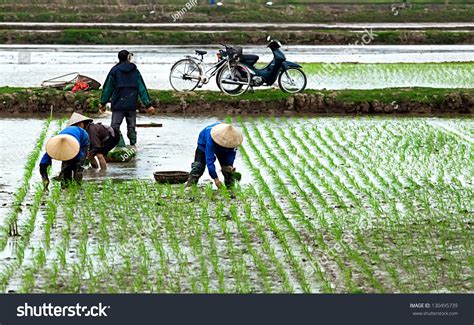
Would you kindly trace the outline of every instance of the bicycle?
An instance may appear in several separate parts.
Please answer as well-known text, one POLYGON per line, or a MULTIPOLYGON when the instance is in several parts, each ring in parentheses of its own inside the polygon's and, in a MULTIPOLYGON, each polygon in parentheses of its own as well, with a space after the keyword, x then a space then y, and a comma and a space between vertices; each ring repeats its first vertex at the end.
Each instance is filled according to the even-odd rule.
POLYGON ((172 87, 175 91, 181 92, 192 91, 197 88, 201 88, 203 85, 208 83, 213 76, 217 75, 225 64, 225 53, 221 49, 217 55, 218 61, 211 65, 210 69, 206 69, 209 65, 204 62, 204 56, 208 51, 195 50, 195 54, 200 55, 200 58, 193 56, 187 55, 186 58, 178 61, 172 66, 169 79, 172 87))
POLYGON ((181 92, 192 91, 203 86, 203 85, 208 84, 212 77, 216 76, 217 84, 220 90, 228 95, 235 96, 245 93, 250 86, 250 72, 246 67, 238 62, 239 58, 238 49, 222 44, 226 50, 220 50, 217 54, 218 61, 210 66, 204 62, 204 56, 208 51, 195 50, 195 52, 200 58, 188 55, 186 58, 178 61, 172 66, 169 79, 172 87, 175 91, 181 92))

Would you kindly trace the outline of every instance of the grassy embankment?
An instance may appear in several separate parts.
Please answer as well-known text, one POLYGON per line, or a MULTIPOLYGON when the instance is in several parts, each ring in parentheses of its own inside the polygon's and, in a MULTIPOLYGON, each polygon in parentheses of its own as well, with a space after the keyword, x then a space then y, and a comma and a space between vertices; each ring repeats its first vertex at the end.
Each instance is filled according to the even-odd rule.
MULTIPOLYGON (((181 19, 185 22, 270 22, 274 23, 283 22, 308 23, 320 22, 324 23, 335 22, 470 22, 474 16, 474 7, 471 2, 463 1, 450 1, 449 6, 439 2, 412 3, 411 8, 399 9, 395 15, 391 5, 394 1, 367 1, 363 3, 345 3, 341 2, 304 4, 278 4, 268 7, 260 3, 230 4, 220 7, 212 7, 203 3, 188 11, 181 19)), ((183 3, 151 4, 143 2, 122 2, 118 5, 112 2, 108 4, 99 4, 95 2, 67 3, 63 1, 37 1, 36 3, 26 2, 1 1, 0 6, 0 21, 34 21, 69 22, 173 22, 172 14, 183 8, 183 3)))
MULTIPOLYGON (((337 102, 360 103, 376 101, 389 104, 394 102, 401 103, 410 102, 437 105, 442 103, 446 95, 454 93, 464 93, 474 97, 474 89, 447 89, 425 88, 389 88, 387 89, 363 90, 306 90, 304 94, 320 94, 327 98, 330 96, 337 102)), ((220 102, 224 103, 237 102, 243 100, 269 102, 284 100, 291 96, 291 95, 276 89, 267 89, 265 90, 258 90, 253 93, 248 93, 238 97, 230 97, 214 91, 201 91, 189 93, 178 93, 168 90, 150 90, 150 96, 161 104, 167 105, 172 104, 179 104, 183 99, 190 104, 194 102, 220 102)), ((64 93, 60 90, 37 88, 20 88, 0 87, 0 101, 5 101, 8 95, 15 95, 17 99, 22 98, 26 101, 34 95, 39 98, 46 97, 50 97, 64 93)), ((101 92, 101 90, 84 93, 77 93, 73 98, 81 103, 90 99, 91 105, 91 111, 97 109, 101 92)))
MULTIPOLYGON (((362 33, 354 31, 333 30, 295 31, 228 31, 222 32, 218 31, 212 32, 198 31, 194 32, 182 31, 137 30, 131 31, 99 29, 68 29, 48 32, 40 31, 6 30, 0 30, 0 43, 9 44, 51 44, 92 45, 113 45, 117 44, 132 45, 205 45, 222 43, 233 44, 266 44, 265 38, 268 33, 288 45, 294 45, 301 44, 305 45, 312 44, 316 45, 320 44, 337 45, 360 44, 362 33)), ((385 44, 389 45, 404 44, 474 44, 474 31, 446 31, 442 30, 410 31, 397 30, 391 31, 384 31, 372 30, 375 35, 370 44, 385 44)))

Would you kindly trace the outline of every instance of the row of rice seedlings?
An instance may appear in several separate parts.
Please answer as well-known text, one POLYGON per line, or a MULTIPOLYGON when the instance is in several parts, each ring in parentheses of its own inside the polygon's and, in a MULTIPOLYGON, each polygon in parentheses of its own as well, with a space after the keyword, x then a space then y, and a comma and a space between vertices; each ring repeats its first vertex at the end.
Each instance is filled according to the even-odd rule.
POLYGON ((51 120, 49 118, 45 123, 33 149, 27 158, 27 161, 24 167, 24 172, 22 185, 18 189, 13 199, 12 210, 6 218, 4 224, 0 226, 0 250, 4 250, 9 236, 14 236, 19 235, 17 223, 18 216, 21 211, 21 207, 30 187, 30 181, 33 174, 33 170, 35 169, 38 158, 43 148, 44 141, 45 141, 51 120))
MULTIPOLYGON (((414 171, 425 187, 425 191, 416 191, 414 196, 422 209, 431 215, 430 220, 440 220, 435 223, 436 228, 432 229, 431 232, 441 230, 440 236, 433 236, 427 233, 417 239, 417 247, 426 247, 425 251, 433 252, 427 256, 423 253, 416 254, 417 257, 423 257, 424 261, 422 264, 430 265, 432 279, 425 277, 427 284, 435 282, 437 278, 449 276, 451 283, 458 283, 462 272, 462 264, 455 261, 451 254, 442 254, 445 263, 439 263, 438 253, 429 248, 438 248, 443 237, 447 236, 457 227, 447 227, 446 223, 459 223, 459 230, 464 232, 463 220, 458 220, 460 215, 457 211, 462 211, 461 206, 469 209, 466 203, 471 201, 466 199, 472 191, 456 182, 453 176, 462 174, 460 166, 467 166, 460 162, 463 157, 469 157, 469 152, 465 152, 465 146, 459 144, 459 140, 429 127, 424 132, 424 142, 420 144, 421 150, 429 155, 419 157, 420 161, 427 165, 426 157, 431 160, 429 170, 423 174, 424 170, 419 168, 414 171), (437 178, 437 186, 433 187, 431 182, 426 180, 427 177, 432 178, 429 171, 437 173, 438 167, 449 172, 450 177, 447 181, 443 178, 437 178), (445 151, 450 147, 448 156, 438 151, 445 151), (442 268, 447 264, 451 271, 447 272, 442 268), (455 198, 446 196, 455 192, 455 198), (454 272, 452 265, 459 270, 454 272), (453 214, 452 209, 458 210, 453 214), (431 144, 425 145, 425 141, 431 144), (456 148, 455 154, 452 148, 456 148), (441 225, 442 229, 437 228, 441 225)), ((425 218, 417 210, 413 219, 416 224, 426 224, 425 218)), ((451 233, 451 242, 460 236, 451 233)), ((468 233, 464 238, 469 238, 468 233)))
MULTIPOLYGON (((242 151, 244 158, 252 170, 262 191, 262 196, 267 198, 270 202, 273 212, 277 214, 279 221, 286 226, 286 232, 290 233, 300 249, 313 270, 316 277, 316 281, 322 284, 324 292, 333 290, 330 285, 324 277, 320 267, 310 252, 299 231, 295 229, 291 221, 287 218, 286 214, 276 200, 274 195, 258 170, 251 163, 250 158, 244 148, 242 151)), ((279 239, 288 256, 295 271, 303 292, 311 292, 311 287, 306 278, 305 272, 299 263, 295 259, 293 253, 286 240, 286 236, 281 236, 279 239)), ((245 124, 241 122, 241 125, 248 140, 247 142, 254 153, 257 157, 258 162, 270 173, 274 180, 278 180, 276 183, 283 191, 286 187, 279 177, 278 173, 269 165, 253 141, 245 124)), ((290 196, 288 198, 293 204, 294 212, 301 220, 305 219, 305 216, 295 199, 290 196)), ((264 200, 260 198, 259 202, 262 208, 265 207, 264 216, 268 219, 272 220, 265 206, 264 200)), ((273 221, 269 226, 273 226, 275 234, 282 232, 273 221)))
POLYGON ((254 214, 254 209, 259 209, 259 207, 255 206, 248 202, 249 198, 254 198, 258 197, 256 189, 249 185, 245 192, 239 191, 237 194, 239 198, 243 203, 247 224, 253 225, 256 231, 255 236, 261 241, 263 253, 266 253, 276 270, 276 272, 280 279, 277 283, 282 283, 281 291, 288 293, 293 293, 295 289, 290 282, 289 275, 287 271, 287 266, 283 264, 281 260, 277 257, 276 248, 277 243, 272 241, 267 235, 266 225, 265 220, 258 218, 258 220, 254 214))
MULTIPOLYGON (((22 264, 25 256, 25 251, 27 247, 30 240, 32 234, 34 230, 35 222, 42 200, 44 193, 43 188, 41 184, 37 184, 34 194, 32 203, 29 209, 29 214, 28 218, 21 228, 20 228, 22 236, 16 243, 18 244, 15 249, 16 253, 16 259, 4 269, 0 275, 0 291, 4 292, 12 275, 17 271, 18 271, 22 264)), ((36 255, 40 258, 44 255, 44 251, 43 254, 36 255)), ((39 250, 42 251, 40 247, 39 250)))
MULTIPOLYGON (((3 273, 4 277, 2 282, 6 285, 8 281, 13 275, 15 273, 22 276, 22 283, 26 283, 27 285, 22 284, 20 289, 23 293, 33 288, 35 282, 34 280, 35 270, 40 266, 44 265, 46 257, 46 254, 41 246, 31 248, 32 256, 30 264, 27 268, 25 273, 21 274, 25 252, 29 245, 31 236, 35 230, 37 215, 41 205, 42 205, 45 192, 42 184, 38 183, 35 187, 36 189, 33 195, 32 203, 30 205, 28 218, 20 226, 21 232, 21 236, 20 240, 16 241, 16 260, 10 267, 10 271, 3 273)), ((37 148, 42 148, 38 143, 43 143, 48 129, 44 129, 38 140, 37 148)), ((57 133, 63 122, 59 120, 57 133)), ((45 128, 49 128, 50 120, 46 122, 45 128)))
MULTIPOLYGON (((338 253, 331 248, 325 241, 323 235, 324 230, 335 229, 339 225, 333 222, 329 225, 324 214, 329 215, 333 215, 333 210, 328 203, 319 190, 309 178, 306 174, 307 171, 314 170, 306 161, 303 157, 299 157, 302 166, 290 164, 286 171, 287 176, 295 186, 298 192, 304 200, 312 215, 318 217, 319 224, 313 226, 311 222, 305 218, 303 220, 304 224, 304 228, 309 230, 309 235, 321 248, 323 252, 323 256, 327 254, 336 261, 336 263, 343 273, 346 287, 350 291, 356 291, 352 278, 352 274, 349 268, 347 268, 338 253), (318 200, 324 211, 322 214, 314 204, 313 199, 301 187, 293 174, 290 173, 290 169, 299 170, 299 175, 303 180, 305 185, 316 195, 318 200)), ((289 190, 280 179, 281 185, 282 192, 288 197, 292 196, 289 190)), ((280 169, 284 169, 280 161, 274 155, 273 160, 280 169)), ((274 142, 274 148, 278 148, 276 140, 271 133, 270 137, 274 142)), ((290 145, 287 149, 294 153, 297 152, 295 147, 290 145)), ((296 209, 301 209, 297 206, 296 201, 292 201, 296 209)), ((283 157, 287 157, 281 149, 279 152, 283 157)), ((324 179, 324 176, 318 174, 317 178, 324 179)), ((267 151, 271 150, 267 145, 267 151)), ((259 139, 263 140, 262 135, 259 139)))
MULTIPOLYGON (((224 262, 220 260, 219 255, 217 244, 215 239, 218 234, 216 230, 211 227, 211 218, 209 212, 209 200, 200 200, 198 209, 199 213, 193 214, 193 219, 197 218, 196 222, 202 222, 203 230, 209 241, 209 249, 210 249, 208 258, 210 258, 213 271, 217 278, 218 283, 217 288, 217 292, 222 293, 226 292, 226 286, 225 270, 221 264, 224 262)), ((195 198, 201 195, 199 187, 192 187, 190 195, 195 198)))
MULTIPOLYGON (((383 201, 391 206, 390 212, 391 210, 390 218, 383 218, 383 223, 379 227, 381 226, 385 229, 392 229, 398 222, 399 216, 398 218, 399 212, 394 205, 399 197, 395 193, 393 198, 388 198, 384 197, 383 201)), ((385 268, 394 280, 395 284, 400 284, 400 277, 396 273, 395 268, 387 266, 385 268)), ((359 243, 363 242, 364 234, 364 230, 359 230, 360 234, 358 236, 359 243)), ((361 163, 367 168, 365 169, 369 170, 372 168, 370 167, 375 165, 372 163, 368 163, 365 161, 361 163)), ((377 169, 373 171, 373 174, 380 175, 381 169, 376 163, 377 169)), ((389 185, 385 184, 383 194, 389 186, 393 190, 393 185, 389 185)), ((379 152, 384 154, 384 150, 372 150, 376 153, 375 157, 379 152)), ((348 154, 352 154, 358 150, 349 150, 348 154)), ((382 212, 375 215, 382 216, 387 213, 382 212)), ((397 291, 398 290, 406 291, 398 285, 397 291)), ((371 199, 370 202, 376 202, 377 199, 371 199)), ((391 252, 383 252, 385 254, 392 255, 391 252)), ((378 136, 374 136, 373 138, 380 138, 380 133, 378 136)), ((324 139, 332 138, 330 136, 324 139)), ((363 244, 361 245, 366 247, 368 246, 363 244)), ((376 254, 372 254, 370 255, 377 256, 376 254)), ((377 220, 381 220, 379 216, 377 220)), ((369 140, 364 142, 370 142, 369 140)), ((380 246, 384 248, 384 245, 380 246)), ((356 232, 358 230, 353 230, 356 232)))
MULTIPOLYGON (((150 238, 155 251, 158 255, 159 261, 155 267, 156 285, 154 289, 155 292, 167 292, 167 290, 177 292, 177 290, 172 290, 173 286, 169 282, 168 278, 172 273, 168 262, 170 258, 163 244, 163 237, 160 231, 160 225, 157 213, 153 210, 147 209, 143 215, 150 219, 150 223, 151 231, 150 238)), ((158 205, 162 205, 163 201, 164 201, 161 196, 161 186, 156 186, 150 191, 147 192, 150 193, 150 199, 158 205)))
POLYGON ((392 271, 392 273, 393 273, 393 272, 392 271))
MULTIPOLYGON (((341 174, 344 178, 351 186, 359 192, 352 194, 352 190, 345 186, 340 186, 349 197, 351 197, 360 218, 353 218, 353 213, 348 216, 350 217, 345 219, 338 217, 337 221, 344 221, 342 227, 346 228, 353 224, 357 225, 357 229, 364 228, 364 224, 370 216, 368 215, 364 204, 360 198, 362 194, 369 198, 369 202, 374 209, 375 215, 384 213, 377 202, 380 200, 373 197, 374 187, 368 188, 352 175, 343 167, 341 174), (358 201, 354 200, 355 197, 359 198, 358 201), (365 219, 361 217, 365 215, 365 219)), ((305 135, 305 141, 309 143, 316 153, 331 156, 336 156, 341 162, 343 166, 347 166, 351 165, 353 174, 359 175, 359 179, 367 179, 364 172, 359 164, 353 164, 346 161, 345 156, 340 155, 339 150, 335 150, 333 146, 325 147, 324 151, 315 140, 305 135)), ((287 123, 288 128, 292 134, 292 138, 296 140, 303 149, 307 157, 311 157, 312 153, 296 132, 293 126, 287 123)), ((377 265, 381 260, 377 253, 369 253, 367 262, 373 265, 377 265)), ((319 166, 322 168, 316 167, 325 171, 324 175, 327 177, 335 177, 329 168, 323 166, 319 166)), ((395 282, 398 282, 398 277, 396 273, 391 270, 390 274, 395 282)), ((308 167, 307 170, 313 171, 314 169, 308 167)), ((357 233, 356 231, 351 237, 355 237, 357 233)), ((345 182, 334 182, 338 184, 342 184, 345 182)), ((386 195, 383 191, 381 195, 386 195)), ((391 208, 396 208, 393 204, 391 208)), ((396 209, 391 211, 396 213, 396 209)), ((369 247, 365 247, 366 251, 370 252, 366 249, 369 247)), ((285 138, 283 134, 281 138, 285 138)), ((363 237, 358 238, 363 239, 363 237)))
MULTIPOLYGON (((328 230, 333 234, 335 239, 337 239, 337 243, 343 248, 347 255, 347 256, 352 258, 356 264, 358 264, 371 283, 371 285, 381 291, 383 291, 383 288, 373 274, 370 268, 360 256, 359 254, 350 248, 350 246, 345 244, 341 237, 342 230, 341 228, 340 221, 333 223, 328 230)), ((305 171, 301 166, 293 164, 287 156, 275 137, 272 130, 268 126, 267 124, 264 124, 264 129, 266 130, 268 138, 273 142, 275 149, 279 152, 280 156, 285 157, 289 166, 285 170, 289 171, 292 170, 299 170, 301 176, 310 184, 307 185, 311 186, 312 182, 305 176, 305 171)), ((309 205, 314 212, 316 209, 312 204, 312 200, 308 195, 299 185, 295 185, 298 191, 309 205)), ((293 184, 298 184, 298 181, 292 173, 287 173, 293 184)), ((286 142, 287 145, 290 151, 296 151, 296 149, 291 142, 286 142)), ((309 227, 314 234, 317 230, 313 228, 311 223, 307 222, 305 224, 309 227)), ((276 161, 278 166, 283 169, 283 167, 275 155, 273 161, 276 161)), ((348 282, 350 292, 354 290, 351 279, 348 282)), ((258 137, 263 140, 263 137, 259 136, 259 130, 256 131, 258 137)), ((328 171, 328 176, 332 176, 332 172, 328 171)), ((263 145, 268 147, 264 141, 263 145)), ((343 266, 343 271, 347 268, 343 266)), ((285 136, 284 139, 289 140, 285 136)), ((340 182, 336 184, 342 184, 340 182)))
MULTIPOLYGON (((423 195, 427 196, 432 195, 427 191, 420 191, 418 192, 423 193, 423 195)), ((431 238, 431 236, 426 236, 424 239, 426 240, 427 239, 431 238)), ((392 168, 392 171, 397 169, 396 167, 397 166, 393 166, 396 168, 392 168)), ((389 165, 385 167, 389 168, 393 167, 389 165)), ((402 227, 404 225, 400 225, 398 228, 402 227)), ((391 160, 394 160, 393 158, 398 158, 397 157, 393 157, 391 160)), ((424 159, 424 157, 420 157, 420 159, 424 159)), ((431 136, 429 135, 427 135, 428 138, 431 136)), ((425 139, 425 140, 429 140, 429 139, 425 139)), ((378 150, 373 150, 376 151, 378 150)), ((406 196, 409 197, 411 196, 406 196)), ((395 226, 396 228, 396 225, 394 225, 395 226)), ((394 229, 395 232, 395 227, 394 229)), ((412 272, 415 273, 417 272, 412 272)), ((395 164, 396 165, 396 162, 395 163, 395 164)), ((396 161, 396 159, 395 160, 396 161)))
MULTIPOLYGON (((314 161, 319 162, 315 158, 313 152, 310 151, 306 144, 308 140, 306 137, 304 142, 297 134, 292 126, 287 123, 288 128, 292 134, 292 138, 298 143, 305 155, 300 156, 300 161, 306 171, 313 173, 317 176, 310 179, 312 180, 319 179, 322 177, 330 178, 334 178, 334 184, 338 184, 346 195, 352 199, 358 214, 364 213, 362 206, 362 202, 354 200, 357 194, 345 186, 343 181, 338 180, 339 176, 334 175, 332 171, 321 164, 313 165, 314 161), (321 173, 320 170, 324 170, 324 177, 321 173), (305 159, 310 159, 311 163, 305 159)), ((348 227, 347 222, 353 222, 358 223, 357 218, 354 219, 354 213, 349 214, 350 218, 345 218, 345 214, 337 214, 334 219, 334 225, 328 229, 333 229, 333 235, 337 235, 339 237, 339 233, 348 227)), ((346 172, 344 173, 345 179, 355 188, 360 191, 363 191, 351 175, 346 172)), ((291 149, 294 145, 284 133, 282 129, 279 128, 280 136, 291 149)), ((326 204, 322 207, 328 215, 333 214, 339 210, 334 210, 326 204)), ((348 247, 340 237, 339 240, 338 244, 347 249, 348 247)), ((308 185, 312 189, 317 192, 318 190, 311 180, 308 185)), ((317 150, 314 152, 319 154, 328 155, 328 153, 323 151, 318 152, 319 148, 315 146, 317 150)), ((345 160, 341 157, 341 161, 344 165, 346 164, 345 160)), ((305 175, 303 175, 306 181, 309 178, 305 175)), ((368 277, 372 277, 370 273, 368 277)))
MULTIPOLYGON (((187 258, 185 261, 186 265, 183 265, 183 269, 182 278, 189 280, 190 290, 195 293, 202 292, 209 293, 211 289, 211 281, 209 271, 208 262, 203 241, 203 228, 199 219, 198 221, 195 215, 197 212, 194 206, 186 203, 187 197, 184 192, 184 187, 173 187, 168 185, 166 188, 167 195, 171 200, 167 204, 166 210, 175 212, 173 217, 175 224, 175 228, 179 230, 177 236, 180 240, 179 246, 184 247, 187 240, 192 252, 191 259, 199 265, 193 275, 187 266, 191 263, 187 258)), ((183 290, 189 290, 188 288, 183 290)))
MULTIPOLYGON (((237 248, 234 243, 234 237, 236 237, 237 233, 232 231, 233 226, 232 222, 227 220, 228 216, 224 203, 220 200, 218 200, 213 211, 213 216, 220 227, 220 231, 224 234, 225 242, 227 251, 226 252, 231 264, 232 277, 235 279, 234 292, 239 293, 250 293, 252 290, 247 265, 242 255, 242 251, 237 248)), ((205 187, 205 194, 208 199, 212 200, 215 195, 211 185, 205 187)))
MULTIPOLYGON (((245 226, 240 218, 239 204, 234 202, 233 201, 229 192, 225 188, 221 192, 225 199, 226 204, 229 206, 229 210, 231 219, 235 223, 244 243, 246 250, 252 257, 252 259, 262 282, 262 286, 263 292, 268 293, 272 293, 272 287, 270 283, 270 276, 267 264, 266 264, 252 244, 252 239, 246 224, 245 226)), ((251 209, 249 203, 247 202, 243 209, 251 209)), ((233 191, 233 195, 235 195, 235 191, 233 191)))
MULTIPOLYGON (((327 251, 333 254, 329 254, 337 261, 337 263, 342 269, 346 276, 346 284, 349 291, 355 291, 359 289, 354 288, 351 277, 351 271, 344 265, 339 257, 340 252, 334 252, 331 250, 327 251)), ((340 222, 337 218, 338 222, 334 222, 327 230, 329 230, 338 237, 339 241, 338 242, 344 249, 346 251, 356 258, 359 257, 340 239, 341 229, 340 222)), ((294 170, 299 170, 300 177, 304 178, 307 186, 312 188, 313 184, 305 174, 305 169, 300 168, 302 166, 290 164, 289 167, 294 170)), ((281 156, 286 157, 285 153, 278 144, 278 140, 274 136, 271 130, 266 125, 265 129, 269 133, 267 134, 274 144, 274 148, 277 148, 281 156)), ((299 192, 309 204, 310 209, 313 211, 317 210, 312 203, 312 200, 308 197, 307 193, 302 190, 300 186, 296 186, 299 192)), ((290 173, 288 175, 294 185, 298 183, 298 182, 294 176, 290 173)), ((373 278, 371 272, 367 272, 367 267, 363 264, 360 266, 364 267, 369 278, 373 281, 373 278)), ((289 150, 296 152, 296 148, 289 142, 289 150)), ((311 229, 311 233, 315 233, 317 229, 312 229, 312 225, 308 222, 307 225, 311 229)), ((319 241, 322 247, 327 246, 321 239, 319 241)), ((331 211, 326 211, 330 215, 334 213, 331 211)), ((276 162, 281 168, 281 163, 276 162)), ((289 161, 291 160, 287 159, 285 160, 289 161)))
MULTIPOLYGON (((178 270, 179 271, 174 273, 176 283, 175 284, 177 292, 183 292, 186 287, 186 282, 187 276, 190 272, 188 267, 189 265, 187 254, 182 250, 181 241, 181 235, 175 230, 182 229, 181 225, 183 216, 179 212, 179 210, 176 211, 168 205, 169 201, 164 203, 164 208, 159 209, 165 226, 166 236, 168 239, 167 243, 170 247, 177 262, 178 270)), ((165 192, 166 198, 165 200, 174 200, 172 189, 169 185, 165 192)))

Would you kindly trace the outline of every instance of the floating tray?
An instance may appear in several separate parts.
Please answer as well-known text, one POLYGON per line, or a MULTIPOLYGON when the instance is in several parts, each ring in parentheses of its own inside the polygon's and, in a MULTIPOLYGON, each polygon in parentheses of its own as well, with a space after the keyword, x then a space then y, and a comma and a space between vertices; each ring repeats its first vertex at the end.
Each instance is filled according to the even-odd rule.
POLYGON ((188 180, 189 174, 189 172, 177 171, 162 171, 158 172, 155 172, 154 175, 155 180, 159 183, 168 184, 180 184, 184 183, 188 180))
POLYGON ((136 148, 124 147, 117 147, 115 148, 109 152, 105 158, 107 162, 117 162, 119 163, 128 162, 132 160, 136 157, 137 150, 136 148))

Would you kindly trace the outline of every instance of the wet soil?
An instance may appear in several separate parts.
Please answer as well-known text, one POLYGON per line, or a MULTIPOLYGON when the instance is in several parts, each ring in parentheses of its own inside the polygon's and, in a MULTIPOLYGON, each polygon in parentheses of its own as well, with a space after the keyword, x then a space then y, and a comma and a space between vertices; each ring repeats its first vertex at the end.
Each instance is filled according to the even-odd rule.
MULTIPOLYGON (((186 116, 204 116, 281 115, 336 114, 400 114, 404 115, 431 114, 474 114, 474 93, 472 89, 464 89, 394 88, 395 89, 321 91, 309 90, 304 93, 292 95, 284 93, 278 90, 264 90, 238 97, 230 97, 214 92, 201 91, 188 93, 180 93, 160 91, 152 91, 151 95, 160 114, 166 114, 186 116)), ((0 94, 0 114, 4 115, 39 114, 50 114, 52 109, 54 114, 70 114, 74 112, 94 114, 98 112, 99 91, 74 94, 57 90, 24 89, 0 94)), ((139 105, 139 111, 146 112, 145 106, 139 105)))

